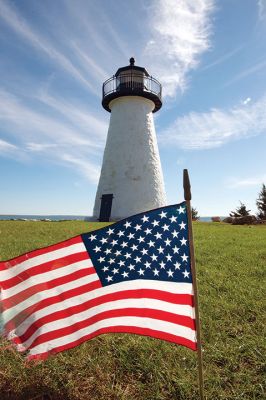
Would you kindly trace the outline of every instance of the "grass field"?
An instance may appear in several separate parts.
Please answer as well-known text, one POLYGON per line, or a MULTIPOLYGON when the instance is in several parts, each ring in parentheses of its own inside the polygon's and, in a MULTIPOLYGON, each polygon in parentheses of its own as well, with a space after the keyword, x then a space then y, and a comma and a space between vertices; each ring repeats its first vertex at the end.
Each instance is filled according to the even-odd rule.
MULTIPOLYGON (((234 226, 222 224, 195 222, 194 231, 202 329, 205 387, 206 399, 265 399, 265 307, 266 226, 234 226)), ((0 399, 25 400, 31 399, 90 400, 189 400, 198 399, 196 354, 188 349, 169 343, 145 337, 122 334, 100 336, 76 348, 62 353, 36 365, 26 364, 21 355, 15 352, 5 340, 0 341, 0 399)), ((36 248, 48 245, 96 228, 101 225, 83 222, 28 222, 0 221, 0 259, 4 260, 36 248)))

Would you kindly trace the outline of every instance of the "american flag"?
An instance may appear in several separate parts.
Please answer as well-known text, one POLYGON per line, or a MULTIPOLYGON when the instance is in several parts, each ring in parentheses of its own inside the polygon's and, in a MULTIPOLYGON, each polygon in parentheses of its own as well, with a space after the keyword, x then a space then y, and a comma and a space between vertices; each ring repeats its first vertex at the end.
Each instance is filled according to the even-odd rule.
POLYGON ((197 350, 192 280, 189 245, 187 208, 184 202, 177 205, 168 206, 136 215, 98 230, 86 233, 54 245, 28 253, 8 261, 0 262, 1 320, 4 335, 15 343, 18 351, 27 353, 28 359, 45 358, 50 354, 59 352, 78 345, 98 335, 111 332, 134 333, 153 337, 183 345, 194 350, 197 350))

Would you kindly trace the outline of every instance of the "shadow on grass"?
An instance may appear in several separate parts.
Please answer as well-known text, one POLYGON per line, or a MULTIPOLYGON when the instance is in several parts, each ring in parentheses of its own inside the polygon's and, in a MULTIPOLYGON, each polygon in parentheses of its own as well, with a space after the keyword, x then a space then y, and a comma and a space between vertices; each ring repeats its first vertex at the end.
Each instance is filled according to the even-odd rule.
POLYGON ((27 387, 22 390, 22 391, 15 393, 11 391, 7 392, 0 392, 0 396, 1 400, 71 400, 71 397, 69 397, 64 387, 60 388, 60 394, 59 391, 50 390, 49 388, 45 387, 38 386, 38 388, 33 387, 31 386, 32 387, 27 387))

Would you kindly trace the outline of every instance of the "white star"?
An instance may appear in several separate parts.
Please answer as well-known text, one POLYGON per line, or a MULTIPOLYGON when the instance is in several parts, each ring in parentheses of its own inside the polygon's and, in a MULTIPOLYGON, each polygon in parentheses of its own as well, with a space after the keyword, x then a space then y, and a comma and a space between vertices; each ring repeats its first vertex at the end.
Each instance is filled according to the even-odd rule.
POLYGON ((173 277, 174 272, 170 269, 167 271, 168 277, 173 277))
POLYGON ((111 249, 107 249, 104 251, 106 254, 106 255, 111 253, 111 249))
POLYGON ((150 218, 144 215, 141 219, 142 219, 143 223, 148 222, 149 219, 150 218))
POLYGON ((105 257, 101 257, 97 260, 101 263, 105 261, 105 257))
POLYGON ((112 271, 113 274, 116 274, 120 271, 116 268, 114 268, 112 271))
POLYGON ((115 253, 116 257, 117 256, 121 255, 121 251, 119 250, 118 249, 115 253))
POLYGON ((158 232, 153 236, 155 236, 157 240, 162 238, 162 234, 158 232))
POLYGON ((112 246, 117 245, 118 241, 117 240, 113 240, 111 243, 112 246))
POLYGON ((111 259, 107 262, 111 264, 115 263, 115 260, 111 258, 109 258, 111 259))
POLYGON ((186 224, 183 222, 182 221, 180 225, 179 223, 180 229, 185 229, 186 224))
POLYGON ((154 227, 159 225, 159 221, 155 220, 152 222, 152 224, 154 227))
POLYGON ((109 270, 109 267, 106 266, 101 269, 105 272, 109 270))
POLYGON ((91 234, 93 235, 89 236, 89 239, 92 241, 96 239, 96 235, 91 234))
POLYGON ((136 263, 141 262, 141 257, 138 257, 138 256, 134 259, 136 263))
POLYGON ((162 227, 164 231, 168 231, 169 229, 169 225, 164 224, 164 226, 162 226, 162 227))
POLYGON ((114 278, 110 276, 106 276, 108 277, 106 278, 108 282, 112 281, 113 279, 114 278))
POLYGON ((124 231, 121 231, 121 229, 118 233, 118 235, 119 237, 124 236, 124 231))
POLYGON ((146 235, 149 234, 151 234, 152 230, 148 228, 144 231, 146 234, 146 235))
POLYGON ((148 250, 146 249, 142 249, 141 251, 142 255, 147 255, 148 254, 148 250))
POLYGON ((145 242, 144 237, 140 236, 137 240, 140 242, 138 243, 144 242, 144 240, 145 242))
POLYGON ((118 264, 121 266, 119 267, 121 267, 125 265, 125 261, 120 260, 118 264))
POLYGON ((160 255, 161 254, 164 252, 164 248, 161 247, 161 246, 157 249, 160 255))
POLYGON ((180 270, 180 268, 181 264, 178 262, 177 261, 174 265, 175 267, 175 271, 176 269, 180 270))
POLYGON ((163 211, 162 210, 161 214, 158 215, 162 218, 160 219, 165 218, 167 217, 167 213, 163 211))
POLYGON ((140 274, 138 275, 144 275, 144 273, 145 271, 140 268, 139 271, 136 271, 140 274))
POLYGON ((130 253, 126 253, 125 256, 126 260, 127 259, 131 257, 131 254, 130 253))
POLYGON ((157 257, 154 253, 152 256, 149 257, 151 257, 153 261, 157 261, 158 255, 157 257))
POLYGON ((102 238, 100 241, 102 244, 107 243, 107 238, 102 238))
POLYGON ((147 269, 150 268, 151 262, 150 264, 147 260, 144 264, 147 269))
POLYGON ((168 256, 167 254, 166 257, 167 261, 171 261, 172 257, 168 252, 168 256))
POLYGON ((131 233, 129 233, 128 237, 129 239, 133 239, 135 234, 131 233))
POLYGON ((166 265, 163 261, 159 263, 161 269, 165 269, 165 265, 166 265))
POLYGON ((133 244, 131 248, 133 252, 134 251, 138 249, 138 245, 133 244))
POLYGON ((126 242, 122 242, 122 245, 121 243, 122 248, 129 246, 128 245, 128 243, 126 242))
POLYGON ((114 229, 109 228, 107 232, 108 234, 109 235, 114 233, 114 229))
POLYGON ((132 226, 131 225, 132 222, 125 221, 127 222, 123 225, 127 228, 132 226))
POLYGON ((189 278, 190 272, 189 273, 186 269, 184 272, 182 272, 184 276, 184 278, 189 278))
POLYGON ((125 272, 125 270, 122 274, 122 275, 124 278, 128 277, 128 272, 125 272))
POLYGON ((181 244, 182 245, 186 245, 187 240, 183 237, 184 238, 180 240, 181 244))
POLYGON ((184 260, 182 261, 185 261, 186 262, 188 258, 188 257, 184 252, 183 256, 180 257, 184 260))
POLYGON ((135 266, 131 264, 128 266, 128 267, 130 271, 135 269, 135 266))
POLYGON ((154 242, 150 240, 149 244, 148 242, 149 247, 154 247, 154 242))
POLYGON ((176 254, 178 254, 180 249, 175 246, 173 249, 174 254, 178 253, 176 254))
POLYGON ((96 253, 100 251, 101 251, 101 247, 97 246, 93 249, 96 253))
POLYGON ((178 210, 179 214, 184 213, 185 213, 185 208, 180 206, 180 208, 178 210))
POLYGON ((166 246, 170 246, 171 242, 172 241, 167 238, 165 241, 164 241, 166 246))
POLYGON ((171 231, 173 238, 177 238, 179 233, 175 230, 172 232, 171 231))
POLYGON ((159 276, 159 272, 156 268, 153 270, 154 276, 159 276))
POLYGON ((172 216, 168 219, 170 219, 171 223, 176 222, 177 222, 177 216, 172 216))
POLYGON ((137 224, 134 228, 136 231, 141 230, 141 225, 137 224))

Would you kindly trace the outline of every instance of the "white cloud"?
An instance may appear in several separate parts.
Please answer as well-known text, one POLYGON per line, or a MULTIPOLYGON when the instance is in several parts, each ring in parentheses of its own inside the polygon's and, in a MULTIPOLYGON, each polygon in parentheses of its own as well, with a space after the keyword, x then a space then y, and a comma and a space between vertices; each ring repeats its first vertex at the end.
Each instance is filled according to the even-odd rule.
POLYGON ((62 52, 55 48, 55 46, 45 38, 34 30, 17 12, 15 8, 10 5, 6 2, 0 0, 0 18, 2 18, 8 26, 14 30, 22 39, 26 40, 28 44, 32 45, 37 50, 47 55, 56 63, 67 72, 84 85, 92 92, 98 96, 98 91, 74 65, 67 56, 65 56, 62 52))
POLYGON ((266 67, 266 60, 263 60, 248 68, 244 70, 238 74, 233 78, 228 81, 224 86, 225 87, 227 87, 236 82, 248 76, 257 72, 266 67))
POLYGON ((254 186, 258 186, 266 182, 266 173, 265 175, 250 177, 240 179, 236 178, 230 178, 228 181, 228 187, 233 188, 245 187, 254 186))
POLYGON ((220 57, 211 63, 207 65, 202 68, 201 67, 201 71, 203 71, 207 70, 224 62, 232 57, 240 51, 244 46, 245 45, 240 45, 242 46, 239 46, 233 50, 224 54, 220 57))
POLYGON ((97 184, 99 179, 100 173, 100 167, 95 165, 87 160, 79 158, 77 158, 69 154, 61 154, 61 159, 66 162, 77 167, 81 174, 85 176, 87 179, 93 183, 97 184))
POLYGON ((28 142, 30 143, 26 143, 26 149, 33 152, 41 152, 53 149, 57 147, 59 145, 50 143, 51 144, 45 143, 40 143, 28 142))
POLYGON ((41 160, 47 160, 54 163, 60 162, 71 166, 92 182, 95 183, 99 171, 98 162, 98 158, 103 147, 104 141, 103 129, 105 125, 94 116, 87 115, 73 106, 66 102, 60 103, 60 100, 49 97, 45 99, 49 105, 59 109, 62 113, 66 112, 67 118, 72 123, 67 123, 64 118, 54 118, 47 116, 45 111, 41 112, 31 109, 30 106, 21 103, 19 98, 3 90, 0 90, 0 119, 1 125, 16 141, 16 146, 2 140, 0 142, 0 149, 7 150, 19 149, 21 154, 32 158, 36 157, 37 153, 42 155, 41 160))
POLYGON ((144 57, 152 67, 152 73, 162 82, 164 90, 164 94, 171 96, 175 95, 177 89, 184 89, 186 85, 186 76, 189 71, 198 65, 199 58, 202 53, 209 49, 211 29, 210 16, 214 9, 214 0, 178 0, 160 0, 153 3, 149 11, 151 36, 144 51, 144 57))
POLYGON ((250 96, 249 98, 248 96, 246 99, 242 101, 243 106, 244 105, 247 105, 251 100, 250 96))
POLYGON ((221 146, 231 141, 261 134, 266 132, 266 95, 254 103, 235 107, 229 110, 213 109, 205 113, 200 113, 192 112, 182 117, 177 118, 173 124, 160 135, 160 142, 165 143, 172 144, 184 149, 207 149, 221 146))
POLYGON ((15 150, 18 148, 16 146, 4 140, 0 139, 0 151, 3 152, 15 150))
POLYGON ((0 88, 0 119, 2 123, 9 127, 9 131, 14 134, 17 139, 20 139, 22 132, 24 139, 30 142, 35 142, 36 138, 40 139, 46 143, 47 139, 55 143, 74 146, 85 146, 92 151, 97 151, 102 148, 104 141, 104 132, 106 125, 88 112, 87 114, 81 111, 71 104, 48 96, 43 99, 49 104, 47 105, 52 106, 64 115, 61 117, 50 117, 44 109, 42 112, 34 110, 31 106, 28 106, 17 97, 0 88), (65 121, 66 119, 71 120, 72 124, 65 121))
POLYGON ((266 0, 258 0, 258 14, 259 18, 261 21, 266 19, 266 0))

